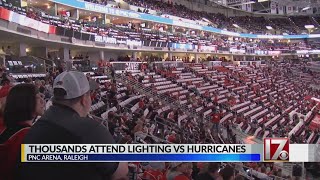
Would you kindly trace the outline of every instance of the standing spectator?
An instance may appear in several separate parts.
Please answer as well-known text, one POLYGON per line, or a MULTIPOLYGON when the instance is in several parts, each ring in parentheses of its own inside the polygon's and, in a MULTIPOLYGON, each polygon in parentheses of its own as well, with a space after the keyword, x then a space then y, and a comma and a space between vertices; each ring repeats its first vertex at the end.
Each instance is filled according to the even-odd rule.
POLYGON ((5 52, 7 55, 12 55, 13 53, 11 49, 11 46, 7 46, 7 48, 5 52))
POLYGON ((34 83, 37 89, 41 89, 39 88, 43 85, 42 84, 40 79, 35 79, 34 83))
POLYGON ((111 76, 113 80, 115 77, 115 70, 112 64, 110 66, 111 76))
POLYGON ((219 129, 219 125, 221 117, 221 116, 218 110, 214 110, 216 111, 212 114, 212 121, 213 125, 212 129, 213 133, 215 130, 218 134, 219 129))
MULTIPOLYGON (((24 140, 24 144, 111 144, 115 143, 108 130, 100 123, 88 117, 91 105, 90 92, 95 89, 91 88, 86 76, 82 72, 68 71, 69 72, 64 72, 56 77, 53 86, 54 91, 53 104, 37 122, 32 127, 29 131, 24 140)), ((18 162, 16 173, 15 171, 16 179, 31 179, 36 180, 45 179, 49 180, 66 179, 88 179, 92 180, 99 179, 120 179, 126 176, 128 172, 128 167, 127 163, 40 163, 22 163, 18 162)))
POLYGON ((48 99, 53 95, 53 90, 51 85, 49 81, 47 81, 49 80, 45 81, 45 86, 44 84, 45 92, 45 98, 49 98, 48 99))
POLYGON ((139 107, 142 111, 145 105, 144 100, 142 97, 139 102, 139 107))

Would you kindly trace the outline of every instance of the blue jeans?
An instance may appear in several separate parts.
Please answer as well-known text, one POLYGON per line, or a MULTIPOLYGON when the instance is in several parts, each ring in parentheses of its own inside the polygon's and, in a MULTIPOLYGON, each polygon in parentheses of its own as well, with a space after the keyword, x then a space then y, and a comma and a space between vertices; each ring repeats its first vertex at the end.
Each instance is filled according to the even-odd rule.
POLYGON ((212 130, 213 131, 214 131, 218 132, 219 130, 219 123, 213 123, 212 130))

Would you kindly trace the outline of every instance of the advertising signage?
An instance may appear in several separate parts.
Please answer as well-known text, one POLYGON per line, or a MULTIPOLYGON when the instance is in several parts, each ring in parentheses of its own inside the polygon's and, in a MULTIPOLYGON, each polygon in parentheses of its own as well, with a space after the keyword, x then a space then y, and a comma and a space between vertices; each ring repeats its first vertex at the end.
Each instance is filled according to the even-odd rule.
POLYGON ((30 18, 25 16, 6 9, 2 7, 0 7, 0 19, 6 20, 20 25, 23 26, 31 28, 35 30, 51 34, 55 34, 56 28, 55 26, 47 24, 41 22, 30 18))
POLYGON ((110 37, 100 36, 95 36, 95 42, 105 43, 110 44, 124 44, 130 46, 142 46, 142 41, 132 40, 126 39, 128 40, 124 39, 125 40, 121 39, 118 39, 110 37))
POLYGON ((183 44, 177 43, 173 43, 172 42, 171 47, 175 49, 180 49, 189 50, 198 49, 198 46, 197 45, 189 44, 183 44))

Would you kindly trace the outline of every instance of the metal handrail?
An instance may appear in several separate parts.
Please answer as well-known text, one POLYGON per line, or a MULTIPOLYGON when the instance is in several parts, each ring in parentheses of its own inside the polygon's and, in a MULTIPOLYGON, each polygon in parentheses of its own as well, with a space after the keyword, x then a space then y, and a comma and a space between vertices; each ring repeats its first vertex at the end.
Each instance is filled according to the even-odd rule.
MULTIPOLYGON (((166 143, 167 144, 172 144, 172 143, 164 139, 162 139, 156 136, 150 134, 144 133, 139 133, 146 136, 147 137, 149 137, 157 141, 166 143)), ((144 140, 139 139, 139 137, 136 136, 138 135, 134 135, 134 143, 138 143, 138 138, 140 142, 144 140)))

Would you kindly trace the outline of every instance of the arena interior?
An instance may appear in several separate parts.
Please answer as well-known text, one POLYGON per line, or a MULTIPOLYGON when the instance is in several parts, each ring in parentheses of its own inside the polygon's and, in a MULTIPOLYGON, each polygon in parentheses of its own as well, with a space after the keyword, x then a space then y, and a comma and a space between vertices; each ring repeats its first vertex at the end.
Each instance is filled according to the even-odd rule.
MULTIPOLYGON (((204 180, 208 179, 223 180, 252 180, 256 179, 267 180, 305 180, 320 179, 320 164, 303 162, 296 163, 280 162, 242 163, 182 163, 152 162, 120 163, 104 166, 108 171, 93 170, 89 168, 68 166, 49 168, 45 165, 25 165, 17 162, 16 157, 19 153, 19 145, 23 143, 56 144, 67 144, 73 142, 88 144, 110 143, 137 144, 261 144, 266 137, 288 137, 291 144, 320 144, 320 0, 52 0, 0 0, 0 78, 1 82, 0 97, 0 180, 19 179, 76 179, 185 180, 204 180), (55 103, 68 101, 73 98, 61 100, 56 87, 61 86, 65 93, 76 94, 81 91, 82 83, 69 92, 69 84, 56 84, 55 80, 69 75, 74 77, 79 74, 63 75, 67 71, 82 72, 89 82, 97 87, 90 94, 90 101, 81 99, 76 113, 89 106, 87 115, 110 134, 109 141, 101 137, 84 141, 69 141, 68 133, 83 132, 86 127, 74 124, 69 132, 56 131, 43 122, 49 122, 50 109, 55 103), (29 131, 18 138, 12 138, 25 127, 29 131), (77 126, 82 130, 74 130, 77 126), (55 140, 52 136, 62 140, 55 140), (12 144, 16 147, 13 151, 12 144)), ((57 113, 55 119, 67 117, 65 113, 57 113)), ((69 96, 74 98, 72 104, 78 104, 78 96, 69 96)))

